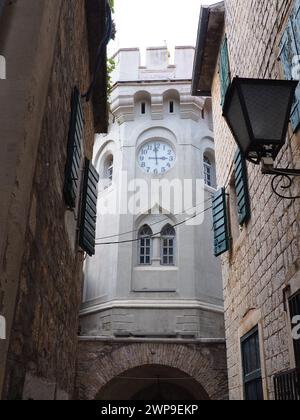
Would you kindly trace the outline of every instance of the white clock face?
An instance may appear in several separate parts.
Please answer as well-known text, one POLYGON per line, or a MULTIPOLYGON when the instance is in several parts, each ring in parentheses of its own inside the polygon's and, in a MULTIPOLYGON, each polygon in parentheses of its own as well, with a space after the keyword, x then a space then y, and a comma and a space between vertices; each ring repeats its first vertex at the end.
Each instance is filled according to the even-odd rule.
POLYGON ((159 139, 157 140, 150 141, 143 145, 138 154, 138 163, 141 169, 145 172, 149 174, 158 175, 163 175, 173 167, 176 159, 176 155, 174 150, 172 146, 168 143, 159 139))

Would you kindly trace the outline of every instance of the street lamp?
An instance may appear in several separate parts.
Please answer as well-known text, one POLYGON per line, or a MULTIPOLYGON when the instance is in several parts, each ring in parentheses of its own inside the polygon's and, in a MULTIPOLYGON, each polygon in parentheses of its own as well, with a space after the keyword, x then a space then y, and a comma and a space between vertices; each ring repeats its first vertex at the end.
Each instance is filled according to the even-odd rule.
MULTIPOLYGON (((245 159, 255 164, 262 164, 262 171, 264 174, 275 175, 277 180, 278 176, 288 178, 289 182, 289 186, 283 189, 290 187, 292 183, 291 176, 300 176, 300 170, 282 169, 274 169, 274 161, 280 150, 285 144, 289 121, 296 89, 298 84, 298 81, 253 79, 240 78, 236 77, 233 80, 226 95, 223 111, 223 115, 245 159)), ((276 194, 284 198, 292 198, 280 195, 275 190, 276 194)), ((274 188, 274 181, 272 185, 274 188)))

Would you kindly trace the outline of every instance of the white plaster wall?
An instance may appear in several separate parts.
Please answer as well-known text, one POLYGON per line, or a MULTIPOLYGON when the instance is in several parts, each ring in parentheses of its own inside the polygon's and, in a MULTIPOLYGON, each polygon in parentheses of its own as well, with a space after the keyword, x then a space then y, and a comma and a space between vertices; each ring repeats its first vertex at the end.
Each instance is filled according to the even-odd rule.
MULTIPOLYGON (((219 262, 213 256, 212 219, 210 210, 203 217, 203 223, 198 226, 182 226, 176 229, 176 266, 166 267, 156 263, 149 267, 138 266, 137 242, 132 243, 97 246, 95 258, 87 259, 85 269, 85 295, 82 314, 82 327, 85 335, 128 335, 163 336, 177 335, 191 328, 196 337, 221 338, 223 329, 222 306, 222 286, 219 262), (184 319, 189 313, 192 301, 194 317, 180 330, 173 316, 184 319), (155 313, 148 308, 150 302, 161 302, 161 307, 155 313), (168 309, 169 304, 175 306, 172 310, 168 309)), ((184 64, 190 55, 190 49, 177 49, 176 54, 177 64, 172 70, 180 80, 166 82, 164 73, 160 74, 161 82, 156 79, 161 67, 168 72, 168 64, 164 61, 165 55, 154 50, 148 50, 150 67, 142 70, 147 73, 147 80, 136 83, 134 78, 139 61, 137 51, 122 51, 120 61, 121 70, 117 68, 116 73, 120 77, 132 74, 133 82, 117 83, 112 93, 112 110, 114 118, 108 135, 97 137, 94 152, 94 162, 101 175, 103 159, 108 153, 114 154, 114 184, 107 191, 99 191, 97 234, 100 242, 137 239, 137 230, 145 223, 158 225, 153 227, 156 234, 168 222, 165 215, 147 215, 150 207, 140 214, 111 215, 101 216, 100 208, 104 201, 111 202, 114 196, 124 197, 130 180, 143 179, 149 184, 154 177, 143 172, 137 164, 137 155, 140 147, 149 139, 160 138, 172 143, 177 155, 176 165, 163 177, 169 180, 203 178, 203 155, 205 151, 214 149, 213 134, 208 126, 208 118, 202 119, 201 113, 205 100, 190 97, 190 80, 181 80, 189 77, 189 70, 184 70, 184 64), (146 115, 140 114, 140 103, 144 100, 148 103, 146 115), (168 104, 171 97, 175 103, 175 113, 170 115, 168 104), (125 236, 103 239, 124 232, 134 232, 125 236), (127 172, 127 180, 122 173, 127 172)), ((209 199, 212 189, 205 188, 193 202, 192 206, 209 199)), ((179 222, 188 216, 172 214, 169 220, 170 225, 179 222)), ((163 203, 155 203, 157 210, 163 203)), ((209 201, 205 207, 211 207, 209 201)))

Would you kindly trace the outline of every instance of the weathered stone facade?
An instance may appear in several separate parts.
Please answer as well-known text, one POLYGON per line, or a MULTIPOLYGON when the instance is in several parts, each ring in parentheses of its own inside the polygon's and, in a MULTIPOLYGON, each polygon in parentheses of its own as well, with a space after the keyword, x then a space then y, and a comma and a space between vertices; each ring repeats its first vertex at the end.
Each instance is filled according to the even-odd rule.
POLYGON ((156 341, 151 342, 120 340, 108 341, 96 339, 90 340, 82 338, 79 344, 79 353, 77 383, 78 387, 78 398, 84 400, 129 400, 139 392, 157 382, 153 374, 145 375, 145 367, 152 367, 159 366, 160 380, 163 385, 165 381, 181 386, 182 392, 189 391, 193 399, 206 400, 225 400, 228 394, 227 371, 224 343, 220 342, 211 342, 203 340, 203 343, 170 341, 169 343, 156 341), (115 387, 114 379, 121 385, 115 387), (161 377, 162 373, 166 377, 161 377))
MULTIPOLYGON (((50 32, 52 47, 39 52, 33 51, 28 70, 37 85, 44 83, 44 99, 41 92, 32 91, 31 103, 26 104, 36 120, 40 120, 40 126, 31 140, 23 140, 27 150, 18 151, 16 158, 17 174, 14 187, 11 191, 12 207, 23 206, 22 214, 18 209, 10 210, 3 221, 8 227, 6 249, 1 249, 0 313, 5 315, 7 320, 7 340, 0 342, 0 351, 2 362, 0 366, 0 379, 5 376, 5 384, 2 394, 2 399, 69 399, 73 397, 77 348, 78 316, 81 299, 83 252, 79 249, 77 237, 78 215, 67 209, 63 195, 72 91, 76 85, 82 93, 86 91, 90 83, 94 59, 91 54, 86 4, 85 0, 75 1, 26 2, 32 13, 32 19, 39 25, 40 12, 49 24, 37 37, 40 44, 50 32), (39 71, 29 67, 37 62, 43 69, 45 53, 49 55, 46 61, 49 78, 41 81, 39 71), (8 288, 14 274, 15 289, 13 294, 9 294, 8 288), (22 233, 13 239, 12 232, 22 224, 22 233), (10 248, 19 240, 18 253, 10 248), (9 267, 15 265, 13 274, 9 267), (24 194, 20 194, 20 183, 24 194)), ((30 32, 32 23, 25 12, 25 2, 20 1, 8 6, 4 15, 4 42, 18 25, 9 26, 10 19, 14 23, 13 14, 25 16, 22 29, 30 32)), ((84 104, 85 123, 84 154, 91 159, 95 130, 95 109, 90 102, 84 104)), ((15 68, 17 60, 8 67, 8 80, 1 83, 11 83, 13 97, 17 99, 19 92, 15 94, 14 85, 19 69, 15 68)), ((21 134, 31 127, 22 127, 24 114, 15 113, 16 121, 21 134)), ((10 64, 10 43, 3 42, 2 46, 10 64)), ((105 17, 95 14, 93 18, 100 29, 105 17)), ((19 85, 26 87, 27 80, 24 75, 19 85)), ((103 85, 101 94, 106 101, 106 89, 103 85)), ((105 2, 92 1, 100 8, 105 2)), ((11 103, 11 113, 16 107, 16 103, 11 103)), ((6 94, 2 92, 0 98, 2 103, 6 94)), ((107 113, 102 108, 103 122, 107 113)), ((27 44, 23 52, 29 49, 27 44)))
MULTIPOLYGON (((235 219, 235 209, 230 209, 231 237, 231 251, 222 257, 222 263, 225 299, 225 315, 230 395, 230 399, 243 399, 243 377, 240 339, 259 324, 260 347, 264 394, 264 399, 274 399, 273 375, 295 367, 290 322, 286 309, 286 299, 300 288, 300 278, 299 267, 300 259, 299 238, 300 200, 281 200, 271 190, 270 177, 261 174, 259 166, 248 164, 249 189, 251 202, 251 218, 248 224, 240 229, 235 219)), ((250 1, 238 0, 225 0, 225 32, 228 38, 229 58, 232 77, 265 78, 284 79, 283 69, 279 59, 279 44, 294 2, 289 0, 254 0, 250 1)), ((213 77, 212 90, 217 169, 219 186, 226 186, 227 193, 232 197, 233 161, 237 146, 222 115, 220 92, 220 79, 217 67, 213 77)), ((299 168, 300 156, 299 135, 293 134, 290 128, 289 140, 279 154, 275 166, 299 168)), ((294 195, 299 195, 299 181, 296 180, 290 192, 294 195)))

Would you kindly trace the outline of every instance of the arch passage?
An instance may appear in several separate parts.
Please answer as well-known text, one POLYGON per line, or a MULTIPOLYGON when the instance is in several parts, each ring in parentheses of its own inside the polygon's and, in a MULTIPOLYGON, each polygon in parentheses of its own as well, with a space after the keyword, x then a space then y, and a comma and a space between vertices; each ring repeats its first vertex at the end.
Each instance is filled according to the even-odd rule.
POLYGON ((106 399, 144 399, 145 394, 149 395, 148 399, 156 399, 160 396, 170 396, 171 390, 177 395, 180 390, 187 397, 197 400, 224 400, 228 398, 228 391, 226 357, 225 344, 217 343, 205 344, 155 343, 131 343, 82 340, 79 344, 79 353, 77 382, 78 398, 83 400, 106 399), (136 385, 132 379, 137 377, 136 385), (152 380, 158 376, 160 380, 152 380))
POLYGON ((96 397, 99 400, 160 400, 173 401, 196 400, 209 400, 209 396, 201 385, 193 378, 178 369, 167 366, 155 365, 147 365, 134 368, 129 370, 116 377, 103 387, 96 397))

